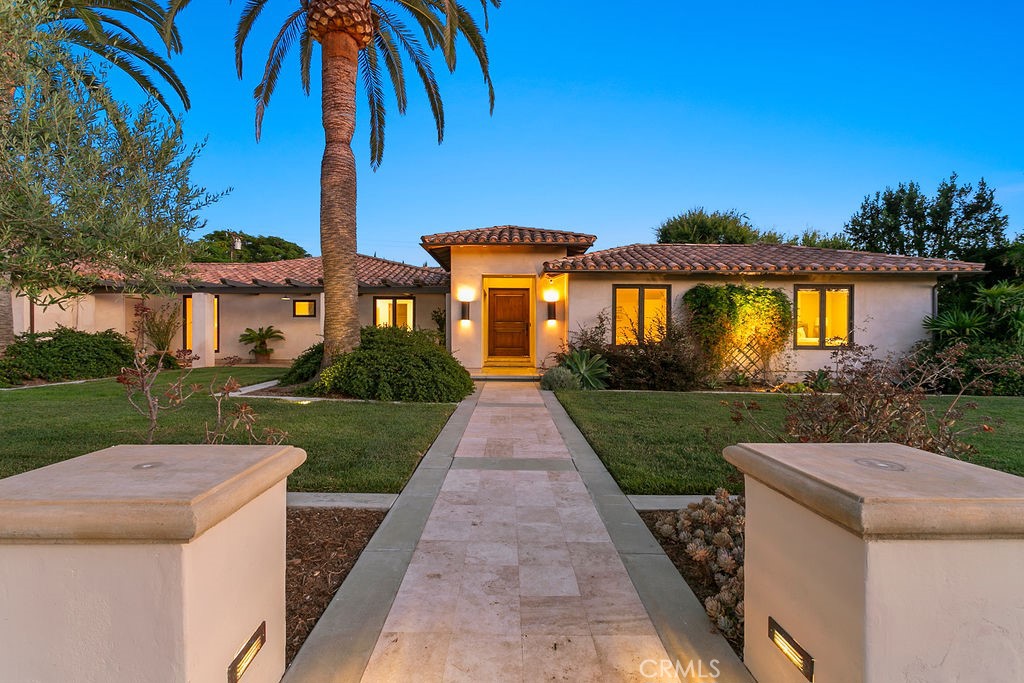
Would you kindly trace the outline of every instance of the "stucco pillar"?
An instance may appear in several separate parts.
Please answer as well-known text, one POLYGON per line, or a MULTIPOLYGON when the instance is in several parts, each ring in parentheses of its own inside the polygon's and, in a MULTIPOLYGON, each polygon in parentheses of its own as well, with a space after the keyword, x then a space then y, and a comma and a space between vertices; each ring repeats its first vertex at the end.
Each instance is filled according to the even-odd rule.
POLYGON ((82 683, 196 681, 225 681, 233 660, 258 648, 241 680, 247 683, 278 683, 284 671, 286 477, 305 460, 305 452, 289 446, 118 446, 0 480, 0 630, 0 657, 5 681, 76 681, 82 683))
POLYGON ((888 683, 892 681, 1024 681, 1024 478, 894 444, 744 444, 725 449, 725 458, 744 473, 746 498, 744 662, 758 681, 801 683, 811 679, 836 683, 888 683), (796 659, 814 671, 800 672, 796 659))
POLYGON ((216 361, 215 352, 214 295, 206 293, 194 292, 192 296, 192 352, 200 357, 193 363, 194 367, 213 367, 216 361))
POLYGON ((13 330, 15 335, 23 334, 30 331, 30 325, 31 315, 30 308, 31 304, 28 297, 18 296, 15 290, 9 294, 12 298, 13 330))

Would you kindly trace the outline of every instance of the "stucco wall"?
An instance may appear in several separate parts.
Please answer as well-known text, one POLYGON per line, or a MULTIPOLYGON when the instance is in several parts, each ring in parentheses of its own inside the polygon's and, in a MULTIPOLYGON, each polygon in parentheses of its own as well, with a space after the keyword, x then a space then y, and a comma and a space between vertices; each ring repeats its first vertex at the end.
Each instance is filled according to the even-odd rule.
MULTIPOLYGON (((854 319, 854 340, 861 345, 873 345, 882 353, 907 351, 915 342, 928 337, 921 324, 923 318, 932 313, 932 287, 937 282, 934 276, 882 276, 817 275, 801 278, 746 278, 742 281, 749 286, 765 286, 782 289, 792 301, 794 284, 822 284, 853 285, 854 319)), ((687 290, 699 284, 719 284, 738 280, 708 279, 662 275, 602 274, 570 275, 568 303, 570 331, 576 331, 580 325, 592 326, 602 310, 611 313, 613 284, 648 284, 671 285, 673 311, 677 311, 687 290)), ((801 373, 823 367, 830 362, 830 350, 792 349, 792 339, 784 358, 779 359, 779 370, 786 366, 790 372, 801 373)))
MULTIPOLYGON (((547 281, 538 281, 546 261, 566 256, 566 247, 532 247, 493 245, 488 247, 468 246, 452 246, 451 251, 451 299, 448 316, 451 323, 451 351, 467 368, 476 369, 483 367, 486 357, 486 318, 484 310, 485 286, 497 276, 526 276, 533 279, 532 293, 534 313, 532 322, 533 354, 536 365, 541 365, 548 356, 559 349, 565 330, 564 318, 556 325, 547 325, 546 306, 541 295, 547 281), (468 322, 460 321, 460 298, 470 299, 470 318, 468 322)), ((560 318, 565 307, 563 301, 559 306, 560 318)))

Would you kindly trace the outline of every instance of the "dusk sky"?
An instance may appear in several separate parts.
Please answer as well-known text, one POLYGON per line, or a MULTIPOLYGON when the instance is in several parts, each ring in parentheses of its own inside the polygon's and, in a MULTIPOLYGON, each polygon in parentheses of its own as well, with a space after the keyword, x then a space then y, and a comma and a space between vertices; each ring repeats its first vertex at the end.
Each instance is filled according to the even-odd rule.
MULTIPOLYGON (((1024 227, 1024 56, 1021 46, 1024 4, 1018 2, 716 3, 507 0, 492 16, 488 42, 497 97, 494 115, 488 116, 485 88, 469 49, 464 49, 454 77, 435 59, 447 116, 446 141, 438 147, 423 92, 410 80, 410 113, 402 118, 390 107, 384 163, 377 173, 369 169, 367 129, 360 125, 354 142, 359 174, 358 234, 360 252, 419 264, 429 259, 417 244, 423 234, 504 223, 598 234, 597 248, 654 240, 653 229, 663 220, 694 206, 745 212, 756 226, 794 234, 808 227, 839 231, 866 194, 903 181, 917 180, 928 194, 954 170, 968 183, 986 178, 1011 220, 1011 234, 1024 227)), ((234 72, 232 38, 242 3, 200 0, 180 17, 186 51, 172 61, 189 89, 194 105, 184 118, 189 139, 209 138, 193 180, 213 190, 234 187, 232 194, 205 212, 209 228, 280 235, 319 255, 319 167, 323 144, 317 69, 310 98, 300 92, 297 55, 292 54, 265 120, 262 142, 255 143, 251 92, 260 75, 271 35, 297 0, 272 2, 249 43, 244 82, 234 72)))

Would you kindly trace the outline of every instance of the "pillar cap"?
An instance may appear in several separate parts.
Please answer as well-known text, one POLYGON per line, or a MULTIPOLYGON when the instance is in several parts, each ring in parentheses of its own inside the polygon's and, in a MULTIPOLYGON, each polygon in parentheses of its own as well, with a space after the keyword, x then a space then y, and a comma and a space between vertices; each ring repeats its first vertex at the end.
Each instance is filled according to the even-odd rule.
POLYGON ((307 459, 303 450, 290 446, 264 446, 125 445, 116 446, 0 480, 0 543, 49 542, 163 542, 188 543, 282 480, 307 459))
POLYGON ((724 449, 725 458, 745 474, 862 538, 880 539, 951 538, 1024 538, 1024 478, 897 444, 740 444, 724 449))

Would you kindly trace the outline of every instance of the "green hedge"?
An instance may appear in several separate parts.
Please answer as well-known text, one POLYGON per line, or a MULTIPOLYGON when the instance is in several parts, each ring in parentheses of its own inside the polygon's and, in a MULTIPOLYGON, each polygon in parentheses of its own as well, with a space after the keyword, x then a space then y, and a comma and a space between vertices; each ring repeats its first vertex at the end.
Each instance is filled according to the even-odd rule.
POLYGON ((457 402, 469 395, 474 388, 469 372, 445 349, 439 345, 437 333, 416 330, 408 331, 400 328, 371 326, 362 329, 360 347, 338 358, 331 367, 324 370, 312 391, 318 395, 333 394, 368 400, 426 402, 457 402))
MULTIPOLYGON (((964 382, 969 381, 979 374, 976 363, 998 363, 1024 354, 1024 347, 1013 342, 997 341, 976 341, 969 344, 959 365, 964 372, 964 382)), ((991 394, 999 396, 1024 396, 1024 374, 1013 372, 1006 372, 988 378, 991 383, 991 394)))
POLYGON ((323 360, 324 344, 321 342, 308 348, 293 360, 292 364, 288 371, 280 380, 280 385, 291 385, 298 384, 312 380, 320 369, 323 360))
POLYGON ((7 349, 0 361, 0 382, 8 384, 19 384, 30 380, 65 381, 106 377, 117 375, 122 368, 132 364, 134 351, 132 343, 127 337, 111 330, 95 333, 88 333, 64 327, 60 327, 50 332, 20 335, 7 349))

